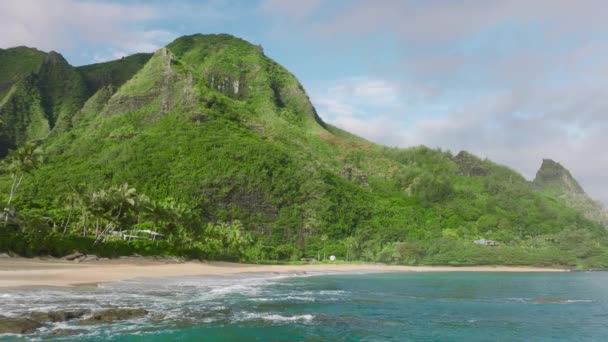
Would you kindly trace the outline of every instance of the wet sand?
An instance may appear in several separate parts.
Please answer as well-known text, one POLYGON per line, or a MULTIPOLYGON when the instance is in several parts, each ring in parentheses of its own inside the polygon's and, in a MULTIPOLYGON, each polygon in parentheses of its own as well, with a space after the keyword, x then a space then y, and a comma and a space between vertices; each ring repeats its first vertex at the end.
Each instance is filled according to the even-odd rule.
POLYGON ((204 275, 226 275, 242 273, 258 273, 337 272, 351 273, 356 272, 563 272, 568 270, 563 269, 528 267, 494 266, 471 266, 463 267, 441 266, 399 266, 376 264, 317 264, 295 265, 260 265, 220 262, 180 262, 170 259, 162 260, 146 258, 126 258, 80 262, 52 259, 0 258, 0 287, 45 286, 85 286, 99 283, 149 277, 153 278, 204 275))

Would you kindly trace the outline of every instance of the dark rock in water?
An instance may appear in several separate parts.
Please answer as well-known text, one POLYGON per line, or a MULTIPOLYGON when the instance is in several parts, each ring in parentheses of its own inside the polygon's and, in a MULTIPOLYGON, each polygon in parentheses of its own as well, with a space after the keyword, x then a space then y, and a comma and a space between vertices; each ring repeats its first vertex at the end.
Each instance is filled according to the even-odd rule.
POLYGON ((85 310, 67 310, 65 311, 38 312, 33 312, 30 316, 32 320, 39 322, 60 322, 80 318, 88 312, 85 310))
POLYGON ((163 321, 165 320, 167 316, 164 314, 154 314, 151 318, 150 316, 150 320, 155 321, 163 321))
POLYGON ((135 318, 142 317, 148 314, 148 311, 141 309, 135 309, 122 308, 118 309, 108 309, 96 312, 90 317, 82 320, 80 322, 81 325, 89 325, 106 323, 110 323, 116 321, 125 320, 135 318))
POLYGON ((5 333, 14 334, 29 334, 34 332, 34 331, 42 326, 39 322, 26 318, 12 318, 0 316, 0 334, 7 334, 5 333))
POLYGON ((65 337, 74 335, 79 334, 85 332, 85 330, 71 329, 66 329, 58 328, 60 329, 55 329, 51 331, 50 335, 53 337, 65 337))
POLYGON ((63 258, 63 259, 67 260, 72 261, 85 256, 83 253, 78 252, 74 252, 74 253, 68 255, 63 258))

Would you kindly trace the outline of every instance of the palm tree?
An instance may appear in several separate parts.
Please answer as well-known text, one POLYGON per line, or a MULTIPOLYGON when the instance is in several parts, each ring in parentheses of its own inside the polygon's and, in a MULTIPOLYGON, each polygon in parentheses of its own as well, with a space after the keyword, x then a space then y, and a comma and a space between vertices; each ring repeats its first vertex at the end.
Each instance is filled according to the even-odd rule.
POLYGON ((135 188, 129 187, 128 182, 117 186, 113 186, 109 188, 110 199, 113 205, 113 209, 111 212, 114 216, 112 220, 116 222, 125 223, 132 217, 130 215, 135 211, 137 202, 140 198, 135 188))
POLYGON ((31 142, 28 142, 16 150, 10 151, 3 165, 6 170, 11 173, 12 183, 8 201, 4 210, 5 221, 4 224, 8 223, 10 208, 13 198, 23 179, 25 174, 28 174, 34 170, 39 168, 44 161, 42 148, 31 142))
POLYGON ((135 213, 136 211, 137 217, 137 223, 139 224, 143 216, 154 211, 154 204, 150 199, 149 197, 144 194, 139 194, 136 198, 134 208, 135 213))
POLYGON ((345 239, 345 245, 347 249, 346 261, 347 260, 348 261, 353 259, 354 251, 358 246, 358 243, 355 237, 351 236, 345 239))
POLYGON ((75 186, 70 186, 68 191, 59 197, 56 201, 68 211, 68 216, 67 220, 64 225, 63 233, 64 235, 71 222, 72 215, 74 212, 79 210, 81 214, 80 217, 80 223, 86 223, 86 218, 88 210, 89 200, 87 195, 86 188, 85 184, 81 183, 75 186))
MULTIPOLYGON (((99 234, 99 224, 101 220, 103 222, 108 220, 109 215, 107 213, 111 210, 109 200, 109 196, 108 192, 104 188, 94 192, 90 195, 89 200, 87 204, 83 209, 82 214, 82 221, 85 222, 88 214, 96 219, 96 228, 95 237, 97 238, 99 234)), ((84 227, 83 230, 84 233, 84 227)))
POLYGON ((325 245, 328 238, 329 237, 325 234, 324 233, 321 237, 321 241, 323 241, 323 260, 325 260, 326 256, 326 254, 325 245))
MULTIPOLYGON (((196 216, 195 213, 190 206, 180 202, 170 196, 160 201, 156 201, 152 202, 151 210, 145 213, 152 221, 154 221, 168 233, 172 235, 176 234, 182 238, 183 238, 184 227, 195 227, 196 216)), ((189 230, 190 233, 200 235, 204 229, 203 226, 196 226, 202 228, 198 230, 189 230)))
POLYGON ((92 211, 97 217, 107 221, 106 226, 100 233, 96 234, 96 243, 104 238, 105 234, 112 228, 119 226, 123 226, 128 223, 132 217, 131 215, 135 210, 138 197, 136 189, 129 187, 128 183, 112 186, 106 190, 100 190, 94 193, 92 197, 92 211))
POLYGON ((241 222, 236 220, 228 224, 223 225, 223 227, 226 231, 225 232, 225 236, 226 244, 232 252, 242 253, 244 247, 252 242, 251 238, 248 234, 244 232, 244 228, 241 222))

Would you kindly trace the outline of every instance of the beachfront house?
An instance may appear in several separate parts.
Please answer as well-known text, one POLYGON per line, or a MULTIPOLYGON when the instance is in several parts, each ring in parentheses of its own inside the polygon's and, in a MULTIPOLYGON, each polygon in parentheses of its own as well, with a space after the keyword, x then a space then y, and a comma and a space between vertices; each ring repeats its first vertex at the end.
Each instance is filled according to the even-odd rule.
POLYGON ((156 241, 165 239, 165 235, 149 230, 125 230, 123 231, 115 231, 111 232, 111 235, 122 237, 122 239, 127 241, 134 240, 149 240, 156 241))
POLYGON ((483 239, 478 239, 480 240, 475 240, 474 243, 480 245, 486 246, 490 246, 495 247, 493 246, 498 246, 498 244, 496 241, 483 239))

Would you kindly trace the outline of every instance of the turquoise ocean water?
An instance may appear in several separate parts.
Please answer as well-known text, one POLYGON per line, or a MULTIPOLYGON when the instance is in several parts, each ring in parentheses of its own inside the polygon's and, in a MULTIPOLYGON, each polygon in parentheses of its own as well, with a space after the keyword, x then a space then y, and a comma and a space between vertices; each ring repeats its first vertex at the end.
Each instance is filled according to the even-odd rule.
MULTIPOLYGON (((102 326, 80 327, 75 322, 59 323, 26 339, 46 340, 52 328, 79 329, 78 335, 64 339, 72 341, 329 341, 608 341, 608 272, 582 273, 383 273, 320 275, 296 275, 256 274, 225 277, 189 277, 168 279, 134 280, 105 284, 95 288, 0 289, 0 315, 22 315, 28 312, 71 308, 140 307, 151 312, 146 318, 102 326)), ((0 335, 0 341, 24 340, 26 338, 13 335, 0 335)))

